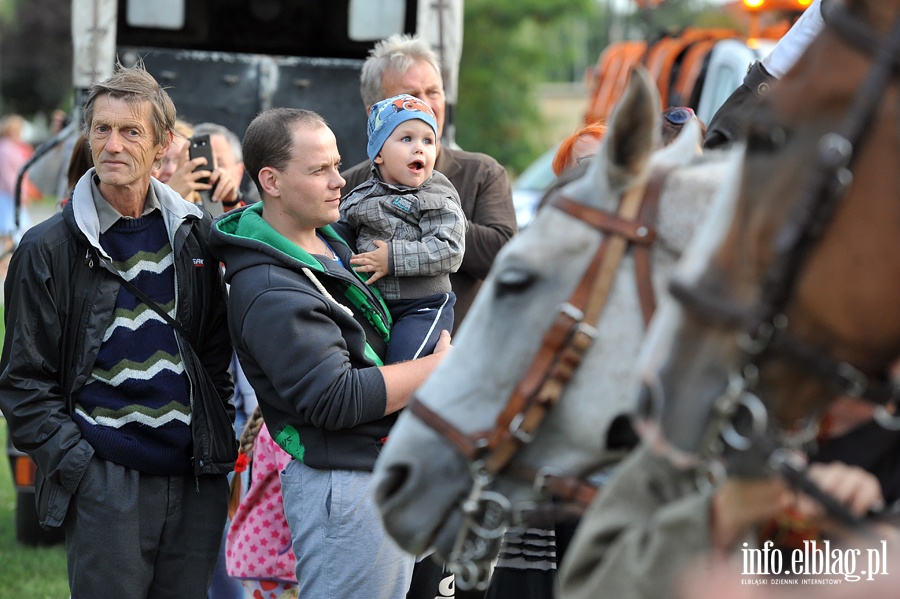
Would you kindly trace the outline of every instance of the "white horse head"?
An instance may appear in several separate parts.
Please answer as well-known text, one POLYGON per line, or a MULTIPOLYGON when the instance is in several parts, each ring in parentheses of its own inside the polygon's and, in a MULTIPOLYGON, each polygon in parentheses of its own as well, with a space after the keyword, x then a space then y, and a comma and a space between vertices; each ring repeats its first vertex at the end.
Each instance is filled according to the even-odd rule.
MULTIPOLYGON (((526 375, 546 333, 573 292, 604 237, 598 229, 549 204, 540 210, 532 224, 503 248, 455 340, 452 352, 417 393, 417 400, 465 437, 493 429, 514 389, 526 375)), ((512 460, 526 468, 580 477, 620 461, 633 439, 629 418, 636 409, 637 386, 634 368, 645 327, 636 288, 633 257, 629 251, 621 261, 597 327, 598 336, 564 390, 558 404, 550 410, 530 442, 523 445, 512 460)), ((581 177, 561 187, 555 192, 588 206, 615 213, 620 199, 630 189, 644 184, 657 165, 676 167, 668 176, 660 199, 655 243, 652 253, 653 283, 657 297, 663 295, 668 275, 704 215, 715 187, 724 175, 724 160, 707 161, 699 157, 699 126, 688 126, 675 143, 658 151, 659 101, 654 87, 643 71, 635 71, 628 89, 613 116, 601 147, 581 177)), ((375 470, 376 498, 388 532, 408 551, 419 554, 431 546, 448 562, 464 518, 461 506, 474 491, 471 461, 434 429, 406 409, 391 432, 375 470)), ((474 476, 514 504, 534 498, 532 484, 501 471, 488 482, 477 471, 474 476)))

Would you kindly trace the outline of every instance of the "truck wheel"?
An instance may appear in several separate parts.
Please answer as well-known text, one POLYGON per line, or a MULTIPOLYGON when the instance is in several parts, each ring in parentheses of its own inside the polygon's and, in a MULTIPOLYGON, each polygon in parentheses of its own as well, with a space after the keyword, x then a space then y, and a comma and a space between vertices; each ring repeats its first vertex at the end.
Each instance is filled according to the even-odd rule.
POLYGON ((19 543, 30 546, 43 545, 53 545, 64 541, 64 531, 62 527, 51 529, 45 529, 40 526, 35 503, 35 495, 33 491, 18 491, 16 501, 16 538, 19 543))

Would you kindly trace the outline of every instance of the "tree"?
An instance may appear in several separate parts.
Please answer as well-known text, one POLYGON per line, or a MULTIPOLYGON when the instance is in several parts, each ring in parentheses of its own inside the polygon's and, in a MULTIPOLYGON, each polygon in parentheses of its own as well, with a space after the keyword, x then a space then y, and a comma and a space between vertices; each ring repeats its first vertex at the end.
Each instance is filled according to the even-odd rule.
POLYGON ((462 147, 487 153, 514 171, 520 171, 538 154, 545 149, 540 142, 541 123, 534 92, 557 54, 548 51, 547 41, 555 34, 555 27, 573 17, 589 15, 597 10, 593 0, 465 0, 464 43, 460 72, 457 139, 462 147))
MULTIPOLYGON (((0 97, 4 112, 17 112, 26 116, 31 116, 40 112, 47 113, 65 104, 71 95, 72 79, 72 51, 70 30, 71 0, 25 0, 16 3, 14 16, 0 23, 0 55, 2 59, 2 70, 0 74, 0 97)), ((4 6, 7 10, 11 6, 8 1, 4 6)))

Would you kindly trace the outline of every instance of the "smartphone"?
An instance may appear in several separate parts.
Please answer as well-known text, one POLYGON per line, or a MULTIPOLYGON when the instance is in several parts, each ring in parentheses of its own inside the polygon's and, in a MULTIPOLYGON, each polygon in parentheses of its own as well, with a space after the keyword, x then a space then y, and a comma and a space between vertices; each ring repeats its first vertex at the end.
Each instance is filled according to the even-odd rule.
MULTIPOLYGON (((215 169, 215 159, 213 154, 209 134, 195 136, 190 139, 189 156, 191 160, 202 156, 207 159, 207 164, 203 166, 199 166, 194 170, 206 170, 211 171, 215 169)), ((213 216, 217 216, 224 211, 222 204, 211 200, 212 194, 212 189, 208 190, 198 191, 202 199, 203 205, 213 216)), ((208 184, 209 178, 200 178, 197 182, 208 184)))

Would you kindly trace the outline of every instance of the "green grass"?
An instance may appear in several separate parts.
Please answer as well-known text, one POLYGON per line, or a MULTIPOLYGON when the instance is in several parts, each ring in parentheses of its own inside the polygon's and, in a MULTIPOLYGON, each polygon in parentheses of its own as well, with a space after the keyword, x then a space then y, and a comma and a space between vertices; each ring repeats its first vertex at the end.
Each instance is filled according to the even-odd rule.
POLYGON ((0 460, 0 599, 66 599, 69 595, 66 572, 66 559, 64 547, 61 543, 55 546, 34 548, 21 545, 15 540, 15 493, 5 451, 7 435, 6 422, 0 418, 0 445, 5 449, 0 460))

